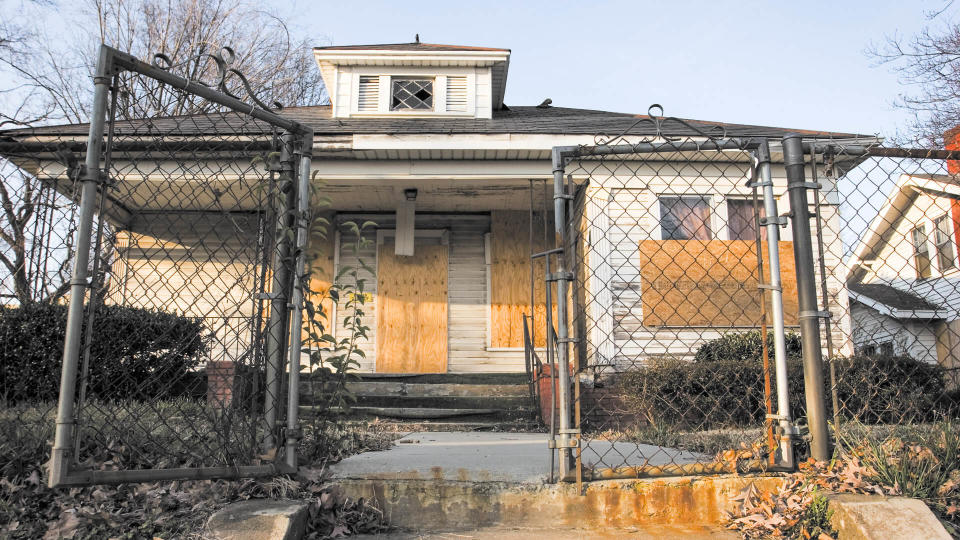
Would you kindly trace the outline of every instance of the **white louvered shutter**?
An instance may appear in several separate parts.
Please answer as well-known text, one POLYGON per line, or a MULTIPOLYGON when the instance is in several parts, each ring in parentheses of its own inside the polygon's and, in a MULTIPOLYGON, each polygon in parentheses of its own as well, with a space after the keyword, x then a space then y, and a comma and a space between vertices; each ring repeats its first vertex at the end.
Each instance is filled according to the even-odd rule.
POLYGON ((449 112, 467 112, 467 76, 448 76, 446 86, 446 110, 449 112))
POLYGON ((377 112, 379 109, 379 76, 359 76, 358 101, 357 112, 377 112))

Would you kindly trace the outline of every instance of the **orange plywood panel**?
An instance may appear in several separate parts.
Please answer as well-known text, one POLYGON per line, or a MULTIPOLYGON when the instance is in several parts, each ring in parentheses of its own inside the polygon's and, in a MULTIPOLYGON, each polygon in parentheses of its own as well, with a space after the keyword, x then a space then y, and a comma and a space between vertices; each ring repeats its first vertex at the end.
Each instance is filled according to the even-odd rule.
MULTIPOLYGON (((491 347, 523 347, 523 314, 530 314, 530 262, 529 211, 492 211, 491 216, 491 347)), ((534 293, 535 346, 545 347, 545 261, 541 258, 534 262, 535 287, 534 293)), ((534 244, 533 251, 542 252, 544 248, 542 219, 536 219, 534 225, 534 244)), ((556 306, 552 314, 556 317, 556 306)))
MULTIPOLYGON (((643 322, 644 326, 741 327, 758 326, 761 320, 760 299, 758 288, 756 243, 738 240, 644 240, 639 244, 639 262, 641 273, 641 295, 643 322)), ((780 242, 779 251, 783 289, 785 324, 797 325, 797 296, 794 258, 792 242, 780 242)), ((768 274, 768 260, 765 244, 763 250, 764 274, 768 274)))
MULTIPOLYGON (((333 312, 333 302, 329 295, 329 290, 333 283, 334 275, 334 234, 331 230, 326 232, 326 237, 316 232, 312 234, 307 247, 306 259, 309 276, 309 291, 306 296, 315 306, 323 309, 324 317, 317 317, 316 323, 322 324, 322 332, 320 328, 313 328, 318 333, 330 333, 334 323, 331 316, 333 312)), ((308 334, 310 321, 304 320, 303 337, 306 346, 309 338, 308 334)))
POLYGON ((393 373, 442 373, 447 371, 448 327, 448 245, 425 245, 416 247, 416 256, 395 256, 393 243, 385 243, 378 247, 377 330, 376 368, 378 372, 393 373))

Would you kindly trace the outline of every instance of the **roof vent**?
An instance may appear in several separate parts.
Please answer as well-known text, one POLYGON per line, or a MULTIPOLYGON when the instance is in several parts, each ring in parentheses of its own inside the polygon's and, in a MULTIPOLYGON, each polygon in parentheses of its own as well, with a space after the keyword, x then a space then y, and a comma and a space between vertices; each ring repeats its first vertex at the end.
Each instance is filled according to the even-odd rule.
POLYGON ((358 101, 357 112, 377 112, 379 109, 379 76, 359 76, 358 101))

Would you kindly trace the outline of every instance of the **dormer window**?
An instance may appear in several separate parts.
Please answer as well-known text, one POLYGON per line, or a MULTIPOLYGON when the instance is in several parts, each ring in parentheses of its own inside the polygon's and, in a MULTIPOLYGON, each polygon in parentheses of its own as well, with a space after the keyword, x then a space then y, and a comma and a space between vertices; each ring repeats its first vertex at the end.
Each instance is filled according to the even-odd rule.
POLYGON ((392 79, 391 102, 391 111, 415 110, 428 111, 434 109, 434 80, 421 78, 394 78, 392 79))
POLYGON ((365 117, 374 118, 434 118, 445 117, 491 119, 494 111, 502 108, 510 55, 507 49, 432 44, 416 42, 409 43, 356 46, 336 46, 315 48, 314 53, 330 96, 333 118, 365 117))

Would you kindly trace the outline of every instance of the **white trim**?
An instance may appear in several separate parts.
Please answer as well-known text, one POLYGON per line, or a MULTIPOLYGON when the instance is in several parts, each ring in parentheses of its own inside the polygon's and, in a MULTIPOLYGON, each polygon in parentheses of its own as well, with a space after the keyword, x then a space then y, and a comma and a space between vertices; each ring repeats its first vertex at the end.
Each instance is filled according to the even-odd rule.
POLYGON ((587 232, 589 244, 588 251, 590 255, 588 262, 590 273, 589 284, 594 301, 591 305, 591 317, 593 321, 593 327, 591 331, 591 339, 596 350, 596 363, 601 366, 613 361, 616 349, 614 326, 612 281, 614 272, 609 262, 613 247, 607 233, 610 229, 608 208, 609 199, 601 199, 602 190, 598 189, 592 193, 588 192, 585 202, 589 227, 587 232))

